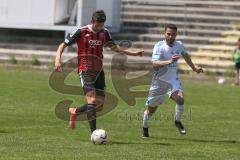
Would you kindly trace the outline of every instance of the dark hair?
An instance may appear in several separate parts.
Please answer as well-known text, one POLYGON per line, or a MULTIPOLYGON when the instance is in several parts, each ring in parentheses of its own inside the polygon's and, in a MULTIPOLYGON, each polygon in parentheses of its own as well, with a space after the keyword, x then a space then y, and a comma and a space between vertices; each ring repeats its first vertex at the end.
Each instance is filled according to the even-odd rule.
POLYGON ((177 30, 177 26, 174 24, 165 24, 165 32, 167 29, 168 28, 172 29, 177 30))
POLYGON ((238 39, 238 42, 240 42, 240 36, 238 39))
POLYGON ((92 16, 92 20, 93 20, 99 23, 102 23, 106 21, 106 15, 104 11, 102 10, 98 10, 94 12, 92 16))

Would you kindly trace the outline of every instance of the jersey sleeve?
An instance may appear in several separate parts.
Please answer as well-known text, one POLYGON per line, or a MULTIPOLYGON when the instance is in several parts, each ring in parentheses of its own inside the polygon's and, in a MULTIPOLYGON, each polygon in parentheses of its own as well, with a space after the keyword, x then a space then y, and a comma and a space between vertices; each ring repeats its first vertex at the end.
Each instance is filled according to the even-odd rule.
POLYGON ((106 28, 104 33, 105 33, 106 40, 104 44, 104 47, 109 47, 110 48, 116 45, 116 44, 112 38, 111 35, 107 29, 106 28))
POLYGON ((188 53, 185 48, 182 42, 180 42, 181 50, 180 55, 181 53, 181 57, 182 56, 188 55, 188 53))
POLYGON ((152 60, 151 58, 152 62, 154 61, 161 60, 162 55, 161 57, 161 50, 160 52, 161 48, 158 43, 156 44, 155 45, 153 49, 152 60))
POLYGON ((76 41, 81 35, 81 29, 77 28, 79 29, 77 29, 71 33, 67 35, 67 36, 64 41, 64 44, 68 46, 71 45, 76 42, 76 41))

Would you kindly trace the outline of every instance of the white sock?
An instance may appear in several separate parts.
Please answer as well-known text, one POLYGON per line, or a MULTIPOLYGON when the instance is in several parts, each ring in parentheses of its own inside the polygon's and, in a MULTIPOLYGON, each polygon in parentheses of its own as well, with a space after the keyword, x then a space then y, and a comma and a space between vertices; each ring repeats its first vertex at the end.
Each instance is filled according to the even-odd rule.
POLYGON ((151 118, 152 114, 148 113, 150 112, 144 111, 143 118, 143 128, 148 128, 149 127, 148 123, 151 118))
POLYGON ((180 105, 176 104, 175 109, 175 117, 177 121, 181 121, 182 116, 184 111, 184 109, 183 105, 180 105))

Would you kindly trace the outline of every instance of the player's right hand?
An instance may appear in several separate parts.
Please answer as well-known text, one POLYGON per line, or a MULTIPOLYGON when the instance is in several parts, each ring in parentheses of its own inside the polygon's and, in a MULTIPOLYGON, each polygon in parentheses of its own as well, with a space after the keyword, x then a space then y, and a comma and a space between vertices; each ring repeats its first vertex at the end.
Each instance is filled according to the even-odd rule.
POLYGON ((203 70, 201 66, 197 66, 195 70, 195 72, 199 74, 199 73, 203 73, 203 70))
POLYGON ((58 72, 62 72, 61 62, 59 61, 55 61, 55 70, 58 72))

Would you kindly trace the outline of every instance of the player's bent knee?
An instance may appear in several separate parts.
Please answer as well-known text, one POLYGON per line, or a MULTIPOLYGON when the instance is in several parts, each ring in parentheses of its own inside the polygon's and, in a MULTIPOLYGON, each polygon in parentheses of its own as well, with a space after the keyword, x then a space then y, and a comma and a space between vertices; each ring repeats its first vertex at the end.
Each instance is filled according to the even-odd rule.
POLYGON ((86 93, 86 97, 88 104, 96 104, 96 95, 95 91, 90 91, 86 93))
POLYGON ((156 109, 150 110, 149 111, 150 114, 154 114, 156 111, 157 107, 154 108, 156 109))
POLYGON ((153 106, 155 107, 151 106, 148 106, 147 111, 146 109, 147 113, 153 114, 154 112, 155 114, 156 109, 157 111, 158 106, 153 106))

